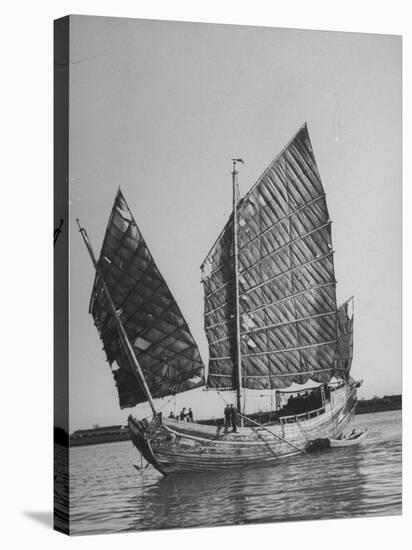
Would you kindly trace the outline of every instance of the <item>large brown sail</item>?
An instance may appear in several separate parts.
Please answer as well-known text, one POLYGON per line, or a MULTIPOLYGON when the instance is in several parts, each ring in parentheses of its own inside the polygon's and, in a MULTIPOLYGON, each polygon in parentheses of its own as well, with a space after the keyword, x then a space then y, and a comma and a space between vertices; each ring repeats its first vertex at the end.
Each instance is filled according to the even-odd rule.
MULTIPOLYGON (((337 311, 331 228, 325 197, 306 125, 304 125, 282 152, 275 159, 253 187, 238 204, 239 264, 239 289, 242 377, 242 386, 251 389, 280 388, 289 386, 292 382, 303 383, 310 379, 320 382, 328 382, 334 373, 337 332, 337 311)), ((202 265, 205 300, 205 328, 209 344, 210 358, 208 384, 216 388, 234 388, 236 384, 234 371, 235 325, 233 254, 233 220, 231 217, 202 265)))
MULTIPOLYGON (((120 189, 114 203, 102 246, 99 261, 101 271, 119 315, 143 372, 153 398, 169 395, 192 389, 204 383, 204 367, 196 344, 181 312, 165 281, 159 271, 137 226, 120 189)), ((96 274, 90 305, 90 309, 101 338, 108 361, 112 368, 118 391, 121 408, 130 407, 147 400, 134 374, 122 341, 112 317, 99 276, 96 274)))

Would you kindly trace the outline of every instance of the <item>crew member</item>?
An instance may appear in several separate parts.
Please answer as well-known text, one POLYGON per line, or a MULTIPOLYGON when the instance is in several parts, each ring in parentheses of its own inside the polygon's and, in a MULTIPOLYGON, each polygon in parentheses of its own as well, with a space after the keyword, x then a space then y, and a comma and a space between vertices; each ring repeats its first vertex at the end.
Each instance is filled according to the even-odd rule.
POLYGON ((225 432, 227 432, 231 424, 231 413, 229 404, 227 404, 224 410, 224 416, 225 422, 224 426, 225 428, 225 432))
POLYGON ((231 404, 230 407, 230 418, 232 426, 233 432, 236 433, 237 433, 237 411, 233 404, 231 404))

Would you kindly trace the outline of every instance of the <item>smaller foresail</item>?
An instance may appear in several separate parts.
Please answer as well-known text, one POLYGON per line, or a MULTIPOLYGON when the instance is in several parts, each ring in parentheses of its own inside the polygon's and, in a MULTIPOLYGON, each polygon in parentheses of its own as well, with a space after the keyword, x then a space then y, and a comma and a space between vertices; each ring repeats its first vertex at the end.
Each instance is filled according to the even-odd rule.
POLYGON ((335 366, 334 373, 337 378, 346 379, 349 377, 353 356, 353 332, 354 314, 353 312, 354 298, 352 297, 340 306, 337 313, 337 342, 335 354, 335 366))
MULTIPOLYGON (((204 384, 204 367, 199 351, 181 311, 156 265, 120 189, 114 203, 105 235, 99 259, 99 266, 129 340, 132 346, 153 398, 163 397, 191 389, 204 384)), ((111 314, 99 275, 96 275, 91 297, 90 310, 103 343, 104 349, 116 383, 121 408, 130 407, 145 401, 146 397, 135 376, 123 343, 111 314)))

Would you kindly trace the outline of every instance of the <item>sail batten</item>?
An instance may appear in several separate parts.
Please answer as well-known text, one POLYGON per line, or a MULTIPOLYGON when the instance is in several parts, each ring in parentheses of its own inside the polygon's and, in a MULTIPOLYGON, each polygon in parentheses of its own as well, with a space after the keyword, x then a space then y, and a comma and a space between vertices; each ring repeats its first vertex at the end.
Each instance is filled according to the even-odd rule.
MULTIPOLYGON (((162 397, 188 390, 204 384, 204 367, 199 351, 181 311, 154 261, 121 191, 119 190, 110 216, 99 259, 100 271, 109 290, 121 321, 153 397, 162 397)), ((146 397, 131 368, 128 357, 118 333, 102 289, 102 281, 97 273, 90 302, 90 308, 117 386, 121 408, 134 406, 138 403, 146 401, 146 397)))
MULTIPOLYGON (((299 208, 291 211, 291 212, 281 218, 271 226, 265 229, 259 233, 254 237, 246 244, 239 247, 239 252, 246 248, 264 236, 272 231, 283 222, 287 221, 291 217, 296 214, 303 211, 326 197, 325 193, 321 193, 321 194, 299 208)), ((203 277, 202 278, 201 282, 205 284, 214 274, 224 268, 224 264, 223 263, 208 275, 203 277)), ((227 261, 232 261, 233 257, 233 253, 227 256, 227 261)), ((201 267, 203 270, 205 263, 204 262, 201 267)), ((317 230, 315 228, 312 232, 317 230)), ((247 199, 242 199, 243 201, 247 199)), ((323 226, 327 225, 328 221, 325 225, 323 226)))
MULTIPOLYGON (((285 326, 301 322, 302 321, 306 321, 310 319, 314 319, 329 316, 333 316, 334 320, 337 313, 336 309, 328 312, 310 316, 297 318, 298 319, 290 320, 285 322, 267 325, 260 326, 249 330, 241 330, 241 335, 252 335, 268 329, 272 329, 278 327, 285 326)), ((230 336, 226 336, 220 339, 214 340, 210 340, 211 344, 215 344, 220 343, 224 341, 229 340, 230 336)))
MULTIPOLYGON (((331 226, 325 195, 314 156, 306 125, 304 125, 237 205, 239 275, 240 338, 243 386, 252 389, 282 388, 294 382, 303 383, 309 378, 322 382, 330 379, 337 364, 342 372, 347 363, 348 345, 342 345, 340 359, 334 359, 338 340, 336 293, 331 226)), ((234 387, 234 353, 236 342, 234 327, 234 315, 235 305, 232 227, 233 221, 232 215, 201 266, 205 297, 205 328, 209 344, 210 359, 208 384, 212 387, 234 387)), ((342 333, 349 342, 347 324, 342 321, 342 333)))
MULTIPOLYGON (((295 351, 310 348, 330 345, 332 344, 336 344, 337 340, 329 340, 331 341, 319 342, 310 344, 296 347, 283 348, 283 349, 270 350, 254 353, 248 353, 242 354, 242 357, 254 357, 281 353, 289 351, 295 351)), ((231 359, 231 356, 223 356, 221 357, 214 357, 210 358, 210 361, 225 360, 231 359)), ((247 375, 242 375, 246 378, 251 375, 245 374, 247 375)))
MULTIPOLYGON (((295 214, 299 213, 313 205, 319 201, 325 198, 325 194, 322 193, 311 201, 297 209, 292 211, 280 219, 275 223, 271 226, 265 229, 260 233, 250 240, 248 244, 251 244, 263 236, 267 233, 272 231, 283 222, 288 220, 290 218, 295 214)), ((245 248, 248 245, 244 245, 245 248)))
MULTIPOLYGON (((298 293, 293 294, 279 300, 261 305, 252 309, 249 309, 247 313, 255 313, 260 311, 266 307, 275 305, 283 303, 288 300, 294 297, 296 298, 305 294, 312 291, 324 288, 330 287, 334 287, 336 284, 336 282, 331 282, 320 285, 314 286, 308 289, 306 289, 298 293)), ((227 320, 223 320, 223 321, 213 324, 206 325, 210 329, 215 328, 222 325, 227 323, 227 320)))
MULTIPOLYGON (((243 296, 253 292, 266 285, 273 282, 281 277, 292 273, 303 267, 314 264, 333 255, 333 251, 323 256, 314 259, 280 273, 267 280, 257 284, 242 293, 243 296)), ((206 317, 214 313, 228 304, 230 302, 224 302, 217 307, 210 311, 206 311, 205 314, 206 317)), ((288 296, 287 296, 282 299, 272 303, 272 305, 296 296, 297 292, 288 296)), ((206 298, 210 298, 218 293, 222 289, 218 289, 214 292, 206 295, 206 298)), ((321 286, 332 285, 336 283, 336 281, 332 281, 321 286)), ((317 287, 312 287, 301 291, 303 293, 317 287)), ((229 285, 231 283, 226 283, 221 287, 223 288, 229 285)))
MULTIPOLYGON (((271 375, 272 374, 255 375, 251 375, 243 376, 243 379, 247 378, 251 379, 255 379, 268 377, 271 378, 286 377, 291 376, 291 372, 286 372, 288 373, 279 373, 271 375)), ((300 373, 304 375, 318 373, 318 370, 309 370, 307 371, 303 371, 300 373)), ((218 377, 227 378, 230 376, 226 374, 214 374, 214 377, 218 377)), ((326 371, 334 371, 334 367, 332 367, 328 369, 323 369, 326 371)), ((228 389, 227 388, 220 388, 215 388, 218 389, 228 389)))

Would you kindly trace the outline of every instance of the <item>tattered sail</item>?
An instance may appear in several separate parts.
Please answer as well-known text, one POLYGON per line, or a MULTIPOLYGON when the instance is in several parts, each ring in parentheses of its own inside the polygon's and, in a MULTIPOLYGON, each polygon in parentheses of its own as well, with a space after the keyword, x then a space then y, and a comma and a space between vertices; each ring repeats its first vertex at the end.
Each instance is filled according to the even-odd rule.
POLYGON ((339 307, 337 314, 337 342, 335 358, 335 376, 344 379, 348 379, 353 357, 353 297, 339 307))
MULTIPOLYGON (((185 320, 165 281, 160 273, 136 224, 121 191, 119 190, 112 210, 101 251, 99 262, 103 276, 129 339, 132 345, 153 397, 160 397, 192 389, 204 383, 204 368, 198 349, 185 320)), ((112 318, 99 276, 96 274, 90 305, 90 309, 104 346, 105 353, 112 368, 118 391, 121 408, 130 407, 147 400, 132 370, 122 342, 112 318)))
MULTIPOLYGON (((289 386, 292 382, 303 383, 310 379, 320 382, 328 382, 334 373, 337 338, 337 311, 331 228, 325 196, 308 133, 306 124, 271 164, 254 186, 238 204, 238 225, 239 291, 242 376, 242 386, 251 389, 280 388, 289 386)), ((234 371, 235 343, 235 305, 232 215, 202 266, 202 272, 205 296, 205 328, 209 344, 210 358, 208 384, 216 388, 234 388, 236 384, 234 371)))

